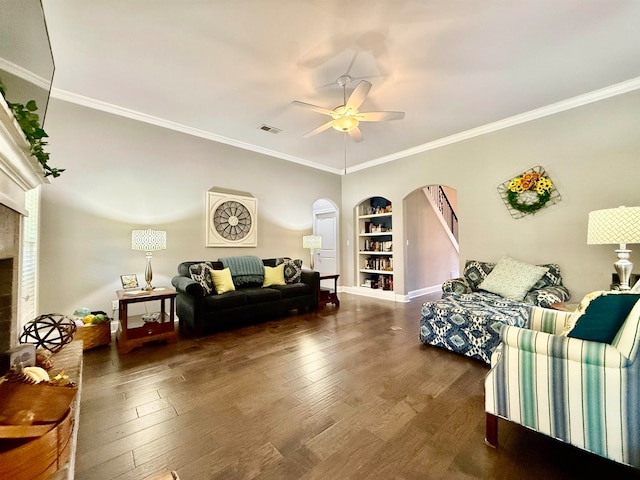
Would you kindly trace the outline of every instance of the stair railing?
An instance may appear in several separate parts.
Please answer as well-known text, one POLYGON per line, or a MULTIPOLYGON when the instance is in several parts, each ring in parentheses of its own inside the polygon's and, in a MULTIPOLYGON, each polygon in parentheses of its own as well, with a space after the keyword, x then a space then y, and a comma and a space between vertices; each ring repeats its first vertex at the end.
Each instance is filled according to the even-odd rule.
POLYGON ((458 242, 458 219, 443 189, 440 185, 431 185, 426 187, 428 193, 440 212, 445 222, 453 236, 458 242))

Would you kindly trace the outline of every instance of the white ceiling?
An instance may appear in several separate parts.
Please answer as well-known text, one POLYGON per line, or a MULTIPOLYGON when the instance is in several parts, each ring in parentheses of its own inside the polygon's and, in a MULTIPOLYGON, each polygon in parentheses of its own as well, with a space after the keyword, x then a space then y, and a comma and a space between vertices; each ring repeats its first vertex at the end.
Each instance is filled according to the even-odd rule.
MULTIPOLYGON (((124 0, 43 0, 55 63, 54 96, 338 173, 345 165, 345 134, 331 129, 307 139, 303 134, 329 120, 325 115, 291 105, 294 99, 333 109, 342 103, 342 89, 334 82, 343 73, 368 80, 374 85, 360 110, 397 110, 407 112, 404 120, 361 124, 364 142, 346 141, 347 165, 355 170, 442 143, 442 139, 499 121, 584 95, 588 101, 603 95, 590 93, 625 81, 605 94, 640 87, 640 1, 630 0, 124 0), (283 130, 275 135, 258 129, 263 124, 283 130)), ((563 108, 581 103, 576 99, 563 103, 563 108)))

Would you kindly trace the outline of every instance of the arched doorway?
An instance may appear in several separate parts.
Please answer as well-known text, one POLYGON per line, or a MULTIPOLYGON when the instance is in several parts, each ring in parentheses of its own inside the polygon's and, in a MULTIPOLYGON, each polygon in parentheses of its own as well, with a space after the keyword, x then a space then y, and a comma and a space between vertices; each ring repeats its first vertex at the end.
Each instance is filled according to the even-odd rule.
POLYGON ((443 281, 459 275, 459 247, 457 241, 457 191, 451 187, 439 185, 430 185, 414 190, 403 199, 405 248, 404 257, 404 272, 405 292, 410 299, 426 294, 439 292, 443 281))

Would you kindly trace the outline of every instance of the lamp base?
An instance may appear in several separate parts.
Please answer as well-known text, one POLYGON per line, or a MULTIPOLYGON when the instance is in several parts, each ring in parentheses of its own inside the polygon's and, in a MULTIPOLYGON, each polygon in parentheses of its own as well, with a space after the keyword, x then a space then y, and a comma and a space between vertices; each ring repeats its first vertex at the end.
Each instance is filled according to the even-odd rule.
POLYGON ((147 259, 145 271, 145 277, 146 285, 144 288, 145 291, 151 291, 154 289, 153 288, 151 284, 152 278, 152 272, 151 261, 152 253, 150 252, 146 252, 146 259, 147 259))
POLYGON ((614 267, 618 275, 619 279, 619 290, 622 291, 630 290, 629 281, 630 275, 632 270, 633 264, 629 259, 631 252, 632 251, 625 248, 621 248, 614 251, 618 254, 618 260, 614 263, 614 267))

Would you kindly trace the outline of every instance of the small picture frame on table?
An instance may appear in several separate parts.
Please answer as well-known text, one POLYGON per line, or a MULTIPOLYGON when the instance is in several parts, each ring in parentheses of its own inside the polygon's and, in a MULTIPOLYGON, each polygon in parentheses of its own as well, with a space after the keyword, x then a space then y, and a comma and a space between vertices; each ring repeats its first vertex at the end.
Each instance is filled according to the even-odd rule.
POLYGON ((121 283, 124 290, 130 290, 137 289, 140 287, 139 286, 136 274, 125 274, 120 276, 121 280, 121 283))

